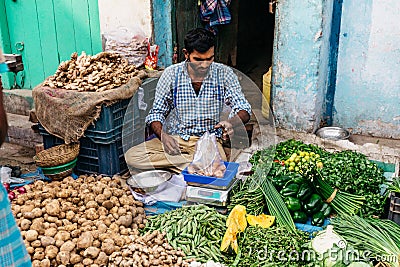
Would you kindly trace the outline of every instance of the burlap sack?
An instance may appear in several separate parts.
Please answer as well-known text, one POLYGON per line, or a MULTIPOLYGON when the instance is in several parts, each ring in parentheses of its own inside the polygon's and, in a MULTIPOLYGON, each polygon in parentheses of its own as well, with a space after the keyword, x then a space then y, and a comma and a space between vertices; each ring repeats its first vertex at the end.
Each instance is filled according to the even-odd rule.
POLYGON ((66 144, 78 141, 83 135, 85 131, 100 115, 102 105, 111 105, 120 100, 130 98, 134 95, 141 84, 141 81, 149 75, 144 71, 140 71, 138 75, 134 77, 127 83, 117 88, 101 92, 81 92, 73 90, 59 89, 55 89, 45 86, 39 85, 33 89, 32 93, 36 111, 36 116, 43 127, 51 134, 63 139, 66 144))

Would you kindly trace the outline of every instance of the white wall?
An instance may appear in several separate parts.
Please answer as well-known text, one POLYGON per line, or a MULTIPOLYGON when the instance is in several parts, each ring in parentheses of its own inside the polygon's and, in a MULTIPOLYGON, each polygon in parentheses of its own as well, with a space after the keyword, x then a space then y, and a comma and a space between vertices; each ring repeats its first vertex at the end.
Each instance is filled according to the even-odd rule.
POLYGON ((98 2, 99 7, 100 25, 100 29, 102 34, 106 33, 113 29, 120 27, 137 28, 141 29, 147 37, 151 37, 152 33, 151 20, 151 0, 100 0, 98 2))

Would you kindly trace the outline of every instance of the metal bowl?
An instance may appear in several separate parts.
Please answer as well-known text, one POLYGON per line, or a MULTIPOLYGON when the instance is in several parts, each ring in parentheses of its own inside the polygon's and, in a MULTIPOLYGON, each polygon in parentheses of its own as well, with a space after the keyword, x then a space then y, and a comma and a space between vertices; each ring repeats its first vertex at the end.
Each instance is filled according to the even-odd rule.
POLYGON ((171 172, 160 170, 150 170, 152 171, 147 171, 134 175, 127 179, 126 183, 134 189, 141 189, 138 191, 143 191, 146 193, 151 193, 155 191, 162 185, 169 180, 172 176, 171 172))
POLYGON ((321 138, 326 139, 338 141, 336 140, 342 140, 346 139, 350 137, 350 132, 347 130, 343 128, 339 127, 324 127, 317 130, 316 135, 321 138))

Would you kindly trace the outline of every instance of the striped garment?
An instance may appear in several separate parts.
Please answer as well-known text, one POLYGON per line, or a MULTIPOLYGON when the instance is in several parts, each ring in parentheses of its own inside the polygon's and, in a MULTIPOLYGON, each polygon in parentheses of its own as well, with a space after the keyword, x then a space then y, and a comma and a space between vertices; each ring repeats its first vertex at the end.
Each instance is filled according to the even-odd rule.
POLYGON ((11 210, 9 201, 7 193, 3 185, 0 185, 0 267, 27 267, 32 266, 30 257, 27 252, 21 234, 11 210))
POLYGON ((221 137, 222 129, 215 130, 214 127, 220 121, 232 117, 237 114, 239 110, 243 110, 251 114, 251 106, 244 96, 237 77, 231 68, 222 64, 213 62, 210 66, 208 73, 203 82, 198 97, 192 86, 192 82, 187 71, 186 62, 181 62, 165 69, 158 82, 153 107, 146 118, 147 125, 154 121, 159 121, 164 125, 169 114, 176 119, 174 123, 169 120, 170 129, 167 132, 171 134, 178 134, 183 140, 188 140, 190 136, 202 136, 207 130, 211 133, 215 133, 217 137, 221 137))

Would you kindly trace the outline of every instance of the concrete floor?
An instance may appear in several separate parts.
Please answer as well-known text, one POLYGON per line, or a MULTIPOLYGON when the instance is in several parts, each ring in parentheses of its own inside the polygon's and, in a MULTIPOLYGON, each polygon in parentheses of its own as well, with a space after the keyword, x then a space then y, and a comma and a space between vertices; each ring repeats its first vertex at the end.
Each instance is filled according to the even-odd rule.
POLYGON ((32 148, 15 144, 5 142, 0 148, 0 165, 4 165, 8 164, 14 166, 20 166, 23 173, 27 173, 36 170, 36 166, 33 157, 35 154, 35 150, 32 148))

